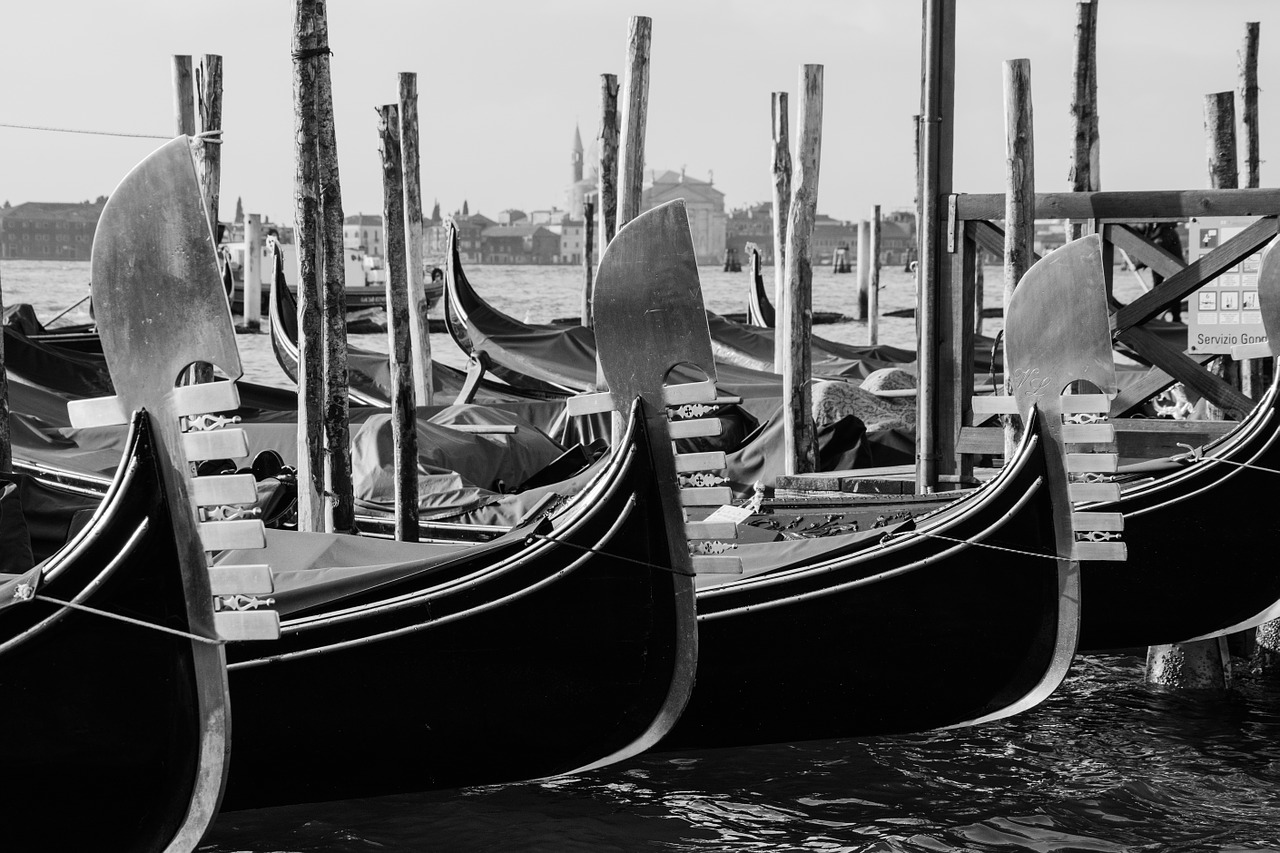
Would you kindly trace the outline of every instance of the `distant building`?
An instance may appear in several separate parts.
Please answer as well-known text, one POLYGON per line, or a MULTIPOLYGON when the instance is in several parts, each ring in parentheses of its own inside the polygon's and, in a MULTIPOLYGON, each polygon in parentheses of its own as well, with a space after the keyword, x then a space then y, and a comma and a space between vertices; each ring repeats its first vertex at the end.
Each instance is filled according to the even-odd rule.
POLYGON ((430 258, 443 258, 447 249, 447 231, 450 224, 457 228, 458 235, 458 248, 461 261, 465 263, 484 263, 483 230, 499 224, 479 213, 473 214, 466 213, 466 205, 462 212, 456 212, 437 223, 426 226, 424 230, 425 254, 430 258))
POLYGON ((481 255, 478 262, 505 264, 552 264, 558 261, 561 242, 560 235, 541 225, 493 225, 481 231, 481 255))
POLYGON ((89 260, 96 226, 107 199, 104 195, 93 202, 69 203, 29 202, 0 210, 0 258, 49 260, 89 260))
POLYGON ((522 211, 514 209, 508 209, 500 212, 497 219, 498 224, 506 226, 516 225, 528 222, 528 216, 522 211))
POLYGON ((676 199, 684 199, 698 263, 722 263, 726 244, 726 216, 724 210, 724 193, 714 188, 711 179, 706 182, 687 176, 683 167, 680 172, 651 170, 647 173, 649 180, 642 192, 640 210, 646 211, 676 199))
POLYGON ((344 249, 362 251, 369 256, 382 257, 384 253, 383 219, 381 215, 373 214, 354 214, 345 217, 343 229, 344 249))
POLYGON ((763 202, 744 208, 733 210, 726 219, 726 249, 736 254, 743 264, 749 261, 746 252, 747 244, 755 244, 760 252, 762 264, 772 264, 774 259, 772 203, 763 202))

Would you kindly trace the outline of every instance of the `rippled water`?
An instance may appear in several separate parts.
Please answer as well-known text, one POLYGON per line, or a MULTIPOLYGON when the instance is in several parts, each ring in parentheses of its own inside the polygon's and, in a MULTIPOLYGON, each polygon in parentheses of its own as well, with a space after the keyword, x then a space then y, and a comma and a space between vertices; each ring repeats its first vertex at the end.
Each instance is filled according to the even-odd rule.
MULTIPOLYGON (((1092 656, 1078 659, 1063 687, 1041 706, 1011 720, 978 728, 906 737, 813 742, 700 752, 652 753, 594 773, 548 781, 222 814, 201 849, 207 853, 310 853, 314 851, 854 851, 1219 851, 1280 850, 1280 681, 1245 677, 1226 693, 1171 693, 1144 686, 1140 657, 1092 656)), ((470 271, 477 288, 505 311, 537 322, 576 313, 578 274, 570 268, 485 267, 470 271)), ((88 264, 0 262, 5 304, 29 300, 46 319, 84 295, 88 264)), ((741 310, 746 277, 703 268, 703 285, 709 307, 722 311, 741 310)), ((264 336, 239 336, 248 375, 257 381, 284 384, 264 336)), ((854 280, 823 270, 815 281, 815 309, 846 311, 854 280)), ((912 304, 910 278, 899 271, 886 270, 883 299, 889 308, 912 304)), ((913 347, 914 325, 911 319, 884 319, 881 340, 913 347)), ((848 323, 816 329, 824 337, 864 343, 865 326, 848 323)), ((437 359, 462 363, 451 342, 434 335, 437 359)), ((359 336, 360 345, 385 348, 384 336, 359 336)), ((87 321, 87 314, 72 313, 67 321, 87 321)))

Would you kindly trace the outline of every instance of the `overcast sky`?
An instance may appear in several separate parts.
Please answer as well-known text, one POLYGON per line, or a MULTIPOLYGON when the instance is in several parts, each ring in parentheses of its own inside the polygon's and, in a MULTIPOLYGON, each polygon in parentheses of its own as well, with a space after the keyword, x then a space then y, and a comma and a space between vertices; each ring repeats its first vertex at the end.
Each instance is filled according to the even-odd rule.
MULTIPOLYGON (((472 212, 563 207, 575 121, 588 145, 597 131, 599 74, 624 71, 628 16, 641 13, 654 19, 646 166, 714 178, 730 209, 770 197, 770 91, 791 91, 794 128, 799 67, 806 62, 825 65, 824 128, 818 210, 843 219, 864 218, 873 203, 889 209, 911 205, 914 175, 911 119, 919 105, 920 3, 915 0, 790 0, 786 3, 660 0, 628 4, 562 0, 431 2, 412 0, 330 0, 332 68, 344 206, 347 213, 382 211, 375 106, 396 100, 398 71, 419 73, 424 203, 437 199, 447 213, 469 200, 472 212)), ((230 220, 238 195, 248 210, 292 222, 291 2, 287 0, 61 0, 7 3, 0 31, 0 122, 137 133, 172 134, 171 56, 212 53, 224 56, 224 145, 221 218, 230 220)), ((1280 6, 1275 0, 1100 0, 1098 41, 1102 188, 1109 190, 1206 187, 1203 95, 1237 87, 1237 60, 1246 21, 1261 21, 1262 185, 1280 185, 1280 82, 1280 6)), ((1002 60, 1030 58, 1035 112, 1037 190, 1067 190, 1069 104, 1075 17, 1075 0, 958 0, 956 189, 971 192, 1000 191, 1003 183, 1002 60)), ((158 142, 0 128, 0 201, 77 201, 105 194, 158 142)))

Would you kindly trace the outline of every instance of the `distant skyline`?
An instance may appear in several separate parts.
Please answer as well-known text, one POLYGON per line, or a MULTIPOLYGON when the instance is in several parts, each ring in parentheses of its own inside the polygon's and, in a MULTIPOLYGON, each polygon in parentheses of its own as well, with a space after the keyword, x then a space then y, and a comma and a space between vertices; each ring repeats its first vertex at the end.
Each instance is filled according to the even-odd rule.
MULTIPOLYGON (((789 91, 794 129, 799 67, 806 62, 825 65, 824 127, 818 208, 840 219, 864 219, 873 203, 888 210, 912 204, 914 175, 911 117, 919 111, 920 3, 901 0, 796 0, 784 6, 759 2, 716 4, 660 0, 628 6, 572 0, 439 4, 387 0, 329 1, 330 41, 344 212, 382 212, 375 106, 396 100, 398 71, 419 73, 423 205, 485 213, 564 206, 575 123, 588 149, 597 130, 599 74, 623 74, 628 16, 641 13, 654 18, 646 169, 681 169, 704 181, 711 171, 729 209, 770 198, 769 92, 789 91)), ((290 43, 291 1, 225 0, 215 6, 183 0, 65 0, 59 3, 16 3, 6 10, 0 76, 6 83, 0 123, 153 134, 173 132, 170 61, 174 53, 220 53, 224 59, 224 145, 220 217, 230 221, 240 196, 246 210, 292 223, 293 142, 290 43)), ((1280 186, 1280 85, 1280 4, 1272 0, 1100 0, 1098 31, 1101 176, 1103 190, 1184 189, 1208 187, 1202 114, 1204 94, 1237 88, 1237 59, 1246 21, 1261 21, 1260 114, 1263 186, 1280 186)), ((1069 103, 1075 16, 1075 0, 958 0, 956 190, 996 192, 1003 187, 1002 59, 1031 59, 1038 191, 1067 190, 1069 103)), ((0 128, 0 201, 77 201, 105 194, 160 141, 0 128)))

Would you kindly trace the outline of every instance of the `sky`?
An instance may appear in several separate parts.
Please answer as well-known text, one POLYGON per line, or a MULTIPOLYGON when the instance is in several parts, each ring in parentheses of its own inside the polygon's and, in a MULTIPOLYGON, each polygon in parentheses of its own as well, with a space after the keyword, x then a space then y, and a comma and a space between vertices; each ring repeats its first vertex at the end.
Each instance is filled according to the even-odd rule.
MULTIPOLYGON (((329 0, 330 49, 344 211, 381 212, 382 190, 375 107, 396 101, 398 72, 419 74, 423 205, 485 213, 564 207, 575 123, 588 146, 598 127, 600 73, 623 75, 629 15, 646 15, 654 20, 645 166, 713 178, 729 209, 771 198, 770 92, 789 91, 794 132, 801 65, 824 65, 823 124, 818 210, 840 219, 866 219, 874 203, 886 210, 912 206, 914 178, 912 117, 919 112, 921 8, 918 0, 652 1, 629 4, 558 0, 450 3, 413 0, 329 0)), ((0 33, 0 123, 160 135, 173 133, 172 55, 222 54, 224 63, 222 219, 231 219, 238 196, 246 209, 285 223, 293 220, 292 3, 287 0, 123 0, 8 3, 0 33)), ((1098 69, 1102 189, 1107 190, 1207 188, 1203 96, 1238 87, 1237 57, 1247 21, 1261 21, 1260 106, 1263 187, 1280 185, 1280 84, 1280 11, 1278 0, 1099 0, 1098 69)), ((1069 118, 1075 18, 1075 0, 958 0, 957 33, 955 189, 964 192, 1000 192, 1004 181, 1002 61, 1030 58, 1034 109, 1036 188, 1041 192, 1068 190, 1069 118)), ((106 193, 161 140, 0 128, 0 201, 83 201, 106 193)))

